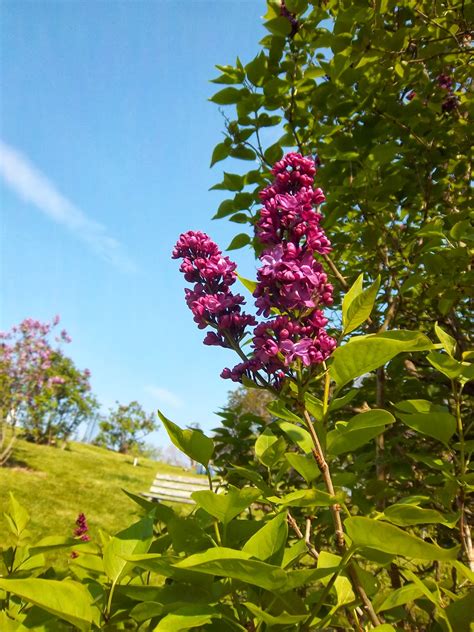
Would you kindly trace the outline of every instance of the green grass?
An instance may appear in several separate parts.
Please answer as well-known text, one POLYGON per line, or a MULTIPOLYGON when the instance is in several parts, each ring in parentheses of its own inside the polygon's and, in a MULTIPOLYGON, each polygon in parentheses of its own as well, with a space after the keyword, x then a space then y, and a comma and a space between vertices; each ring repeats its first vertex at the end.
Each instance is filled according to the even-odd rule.
POLYGON ((18 439, 9 467, 0 468, 0 546, 6 543, 6 522, 2 512, 6 509, 10 490, 31 516, 29 528, 33 542, 47 535, 72 535, 77 516, 81 511, 86 515, 89 525, 91 538, 97 541, 100 529, 113 534, 131 524, 140 514, 140 508, 123 493, 122 488, 137 494, 148 490, 157 472, 183 473, 183 468, 172 466, 141 458, 138 466, 133 467, 133 457, 116 453, 94 446, 72 442, 66 450, 33 444, 18 439))

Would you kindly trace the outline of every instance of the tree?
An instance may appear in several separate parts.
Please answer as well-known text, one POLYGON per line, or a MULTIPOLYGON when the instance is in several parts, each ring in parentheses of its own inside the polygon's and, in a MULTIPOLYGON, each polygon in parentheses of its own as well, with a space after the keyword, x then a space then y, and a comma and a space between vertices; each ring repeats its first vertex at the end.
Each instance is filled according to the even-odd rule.
POLYGON ((252 467, 256 466, 253 449, 256 438, 263 430, 266 424, 270 422, 271 417, 265 406, 273 399, 269 393, 248 389, 244 387, 240 387, 228 393, 228 399, 226 405, 216 413, 220 418, 220 425, 213 429, 214 449, 213 464, 224 474, 229 472, 231 466, 246 466, 252 463, 252 467))
POLYGON ((154 413, 148 415, 137 401, 133 401, 126 405, 122 405, 116 402, 116 409, 110 409, 108 417, 99 422, 99 433, 95 439, 95 443, 124 454, 128 454, 134 451, 138 451, 145 447, 144 437, 158 428, 154 413))
POLYGON ((0 462, 6 462, 11 452, 18 427, 22 427, 28 439, 41 443, 51 443, 57 438, 66 439, 77 426, 89 416, 93 414, 97 406, 95 399, 90 393, 89 379, 91 374, 87 369, 83 371, 78 370, 73 363, 60 349, 59 344, 72 341, 64 329, 54 339, 58 346, 54 347, 51 337, 60 320, 57 315, 50 323, 27 318, 7 332, 0 333, 0 419, 2 451, 0 462))
POLYGON ((88 369, 81 371, 76 367, 71 359, 57 351, 50 356, 50 366, 45 373, 46 385, 39 394, 35 395, 30 405, 25 409, 22 422, 26 438, 37 443, 46 443, 50 445, 58 440, 66 441, 82 423, 87 423, 98 414, 99 405, 97 399, 90 391, 90 373, 88 369))

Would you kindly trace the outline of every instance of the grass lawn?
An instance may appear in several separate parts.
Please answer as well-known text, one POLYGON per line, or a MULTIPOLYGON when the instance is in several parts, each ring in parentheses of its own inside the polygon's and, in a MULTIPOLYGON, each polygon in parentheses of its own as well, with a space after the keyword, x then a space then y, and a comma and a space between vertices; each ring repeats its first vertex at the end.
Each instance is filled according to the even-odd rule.
POLYGON ((89 524, 91 539, 97 540, 99 528, 112 534, 132 523, 140 514, 140 508, 122 492, 122 488, 135 493, 148 490, 157 472, 183 473, 183 468, 172 466, 141 458, 138 466, 133 467, 133 457, 119 454, 94 446, 72 442, 66 450, 17 440, 12 460, 9 467, 0 468, 0 546, 5 544, 6 524, 3 514, 11 490, 19 502, 28 510, 31 520, 29 527, 33 541, 48 535, 72 535, 77 516, 82 511, 86 516, 89 524))

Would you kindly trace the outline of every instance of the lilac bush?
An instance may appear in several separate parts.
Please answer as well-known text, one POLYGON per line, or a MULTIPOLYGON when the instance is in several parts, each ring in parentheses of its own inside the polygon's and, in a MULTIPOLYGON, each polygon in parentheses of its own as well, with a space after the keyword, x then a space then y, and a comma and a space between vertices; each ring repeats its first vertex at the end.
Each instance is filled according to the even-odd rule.
POLYGON ((31 318, 27 318, 7 332, 0 332, 0 419, 1 425, 0 446, 0 464, 5 463, 11 453, 17 428, 20 424, 28 437, 35 441, 51 443, 58 435, 65 439, 75 427, 89 416, 96 407, 96 401, 90 392, 90 371, 86 369, 82 371, 78 370, 70 359, 62 353, 61 344, 70 344, 71 338, 64 328, 57 335, 55 331, 61 319, 57 315, 51 322, 44 322, 31 318))

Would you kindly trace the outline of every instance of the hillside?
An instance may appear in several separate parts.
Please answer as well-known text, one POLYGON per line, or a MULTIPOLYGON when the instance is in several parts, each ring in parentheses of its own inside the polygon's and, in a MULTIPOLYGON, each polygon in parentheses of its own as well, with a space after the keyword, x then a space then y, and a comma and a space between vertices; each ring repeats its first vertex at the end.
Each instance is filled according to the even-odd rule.
POLYGON ((116 453, 94 446, 73 442, 64 450, 52 447, 36 445, 18 439, 10 467, 0 468, 0 545, 4 544, 5 524, 3 510, 8 500, 8 492, 12 491, 19 502, 26 507, 31 517, 30 529, 33 540, 46 535, 70 535, 79 512, 86 514, 92 538, 98 537, 100 529, 113 533, 129 525, 140 510, 122 491, 122 489, 137 493, 148 490, 157 471, 182 473, 184 469, 141 458, 138 466, 133 467, 133 457, 116 453))

